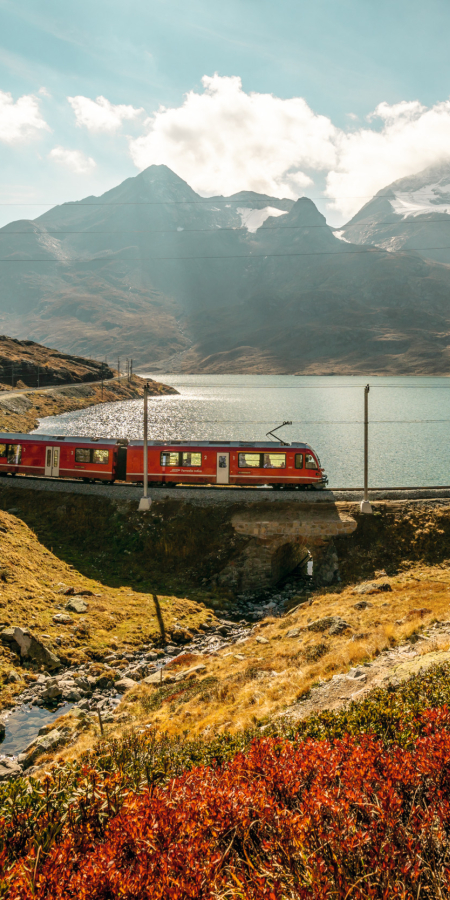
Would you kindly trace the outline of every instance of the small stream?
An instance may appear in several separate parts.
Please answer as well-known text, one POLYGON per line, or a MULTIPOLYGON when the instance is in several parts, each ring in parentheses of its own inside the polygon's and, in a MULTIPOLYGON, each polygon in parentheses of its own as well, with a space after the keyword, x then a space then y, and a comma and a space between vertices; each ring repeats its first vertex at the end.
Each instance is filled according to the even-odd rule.
POLYGON ((4 720, 6 728, 5 738, 0 744, 0 757, 5 756, 15 756, 24 751, 37 736, 40 728, 67 712, 75 705, 69 701, 53 709, 47 709, 43 707, 23 705, 13 710, 4 720))
MULTIPOLYGON (((129 677, 139 682, 145 674, 141 669, 143 664, 147 674, 151 674, 159 668, 169 664, 179 653, 209 654, 247 639, 254 623, 268 615, 282 615, 290 598, 300 590, 309 590, 312 572, 312 562, 308 560, 308 575, 304 571, 304 567, 299 567, 299 574, 291 573, 284 585, 267 591, 262 595, 239 595, 235 602, 234 615, 242 617, 239 621, 218 619, 202 632, 198 632, 190 643, 186 644, 182 648, 168 644, 165 649, 165 655, 155 661, 155 652, 144 646, 126 657, 129 669, 121 670, 121 677, 129 677)), ((0 762, 3 757, 16 757, 27 749, 38 736, 39 730, 81 703, 83 709, 95 712, 100 709, 103 716, 113 713, 122 698, 112 689, 93 686, 89 692, 78 689, 82 696, 78 701, 65 701, 52 708, 43 705, 39 698, 39 691, 45 687, 36 683, 28 686, 18 698, 19 705, 2 717, 5 727, 5 737, 0 743, 0 762)), ((122 655, 120 651, 105 657, 105 664, 122 655)), ((70 677, 73 670, 69 669, 65 671, 66 678, 70 677)))

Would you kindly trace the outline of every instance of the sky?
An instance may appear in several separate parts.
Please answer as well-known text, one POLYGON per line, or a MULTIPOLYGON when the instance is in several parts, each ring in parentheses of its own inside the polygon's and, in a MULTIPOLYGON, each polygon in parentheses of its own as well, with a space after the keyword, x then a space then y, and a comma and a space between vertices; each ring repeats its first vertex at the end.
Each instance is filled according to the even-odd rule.
POLYGON ((450 3, 445 0, 276 0, 79 0, 0 0, 0 225, 21 218, 34 218, 57 203, 100 194, 152 164, 166 164, 203 196, 253 190, 279 197, 310 196, 334 226, 346 222, 375 192, 399 178, 450 158, 450 3))

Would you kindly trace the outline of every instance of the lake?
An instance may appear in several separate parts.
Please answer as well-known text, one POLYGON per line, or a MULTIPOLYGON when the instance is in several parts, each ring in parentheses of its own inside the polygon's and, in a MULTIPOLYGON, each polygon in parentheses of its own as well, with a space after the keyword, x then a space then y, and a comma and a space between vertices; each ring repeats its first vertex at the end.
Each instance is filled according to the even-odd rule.
MULTIPOLYGON (((400 377, 241 375, 145 375, 176 387, 180 395, 149 399, 149 439, 168 441, 172 439, 267 441, 266 433, 286 420, 293 421, 278 432, 284 440, 307 442, 317 451, 328 475, 331 487, 360 488, 363 482, 363 433, 364 385, 369 382, 369 486, 374 487, 441 486, 450 484, 450 379, 443 377, 400 377)), ((143 400, 135 400, 102 405, 41 420, 38 431, 42 433, 138 438, 143 438, 143 400)))

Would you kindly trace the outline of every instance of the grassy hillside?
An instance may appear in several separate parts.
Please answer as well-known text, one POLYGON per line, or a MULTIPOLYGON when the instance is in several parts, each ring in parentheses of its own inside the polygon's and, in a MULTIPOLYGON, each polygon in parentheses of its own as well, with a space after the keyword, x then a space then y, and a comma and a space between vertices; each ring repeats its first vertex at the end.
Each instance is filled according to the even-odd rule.
MULTIPOLYGON (((27 627, 67 664, 79 663, 101 659, 110 650, 118 649, 127 650, 146 642, 159 641, 160 633, 152 591, 147 589, 137 591, 130 587, 105 585, 100 578, 86 577, 38 541, 33 531, 14 515, 0 511, 1 556, 0 561, 0 624, 27 627), (60 612, 66 599, 58 592, 63 585, 74 587, 76 591, 91 591, 88 612, 77 621, 67 624, 55 623, 53 617, 60 612)), ((180 597, 159 594, 158 598, 163 613, 167 634, 170 635, 175 621, 195 627, 207 618, 208 610, 195 601, 180 597)), ((10 706, 15 695, 24 687, 27 669, 16 665, 17 658, 0 644, 0 708, 10 706), (20 682, 7 684, 6 677, 13 667, 20 676, 20 682)))
POLYGON ((447 665, 413 678, 396 690, 379 691, 344 713, 312 718, 296 729, 273 729, 262 738, 252 731, 208 741, 169 740, 152 732, 130 735, 119 741, 103 742, 76 764, 57 766, 40 781, 19 782, 0 788, 0 861, 2 865, 1 896, 20 900, 88 897, 93 900, 142 898, 272 900, 323 898, 392 898, 437 900, 447 896, 450 876, 449 808, 450 726, 450 671, 447 665))

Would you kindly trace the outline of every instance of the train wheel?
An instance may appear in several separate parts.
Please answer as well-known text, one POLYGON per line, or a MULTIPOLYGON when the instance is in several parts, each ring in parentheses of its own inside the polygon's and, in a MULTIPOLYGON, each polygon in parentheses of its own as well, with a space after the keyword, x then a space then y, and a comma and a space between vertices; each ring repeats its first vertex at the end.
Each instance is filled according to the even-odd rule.
POLYGON ((283 485, 279 484, 273 484, 272 487, 272 489, 276 491, 280 491, 283 489, 283 485))

